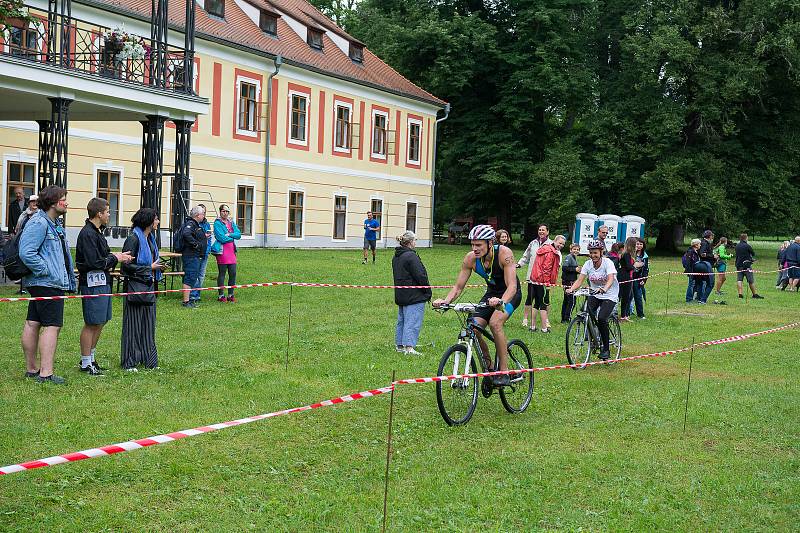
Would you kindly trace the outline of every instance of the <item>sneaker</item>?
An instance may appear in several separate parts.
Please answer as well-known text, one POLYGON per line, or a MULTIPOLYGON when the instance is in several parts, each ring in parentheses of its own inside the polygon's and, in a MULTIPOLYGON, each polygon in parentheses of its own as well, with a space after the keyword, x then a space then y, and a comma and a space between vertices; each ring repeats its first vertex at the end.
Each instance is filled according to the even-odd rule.
POLYGON ((104 371, 107 369, 103 367, 102 367, 95 361, 94 361, 91 363, 94 368, 99 371, 104 371))
POLYGON ((551 328, 549 327, 545 327, 547 328, 542 328, 541 331, 543 333, 551 333, 551 328))
POLYGON ((196 307, 194 306, 192 301, 187 301, 189 302, 182 302, 182 304, 181 305, 186 308, 192 308, 196 307))
POLYGON ((754 299, 764 299, 764 297, 758 294, 755 294, 751 297, 754 299))
POLYGON ((227 302, 230 303, 235 303, 236 301, 235 297, 234 296, 230 296, 227 298, 227 302))
POLYGON ((400 353, 404 353, 405 351, 405 347, 401 345, 396 345, 395 350, 396 348, 396 352, 400 353))
POLYGON ((501 387, 510 385, 510 379, 508 375, 504 374, 502 375, 498 375, 492 376, 492 380, 494 387, 501 387))
POLYGON ((28 378, 38 378, 39 376, 39 370, 38 370, 34 372, 30 372, 26 371, 25 373, 25 377, 28 378))
POLYGON ((537 327, 534 325, 535 326, 532 326, 528 329, 532 332, 536 332, 537 331, 537 327))
POLYGON ((367 264, 367 259, 365 259, 367 258, 363 259, 362 263, 360 264, 365 265, 367 264))
POLYGON ((99 369, 99 368, 95 366, 90 364, 89 366, 85 367, 81 367, 79 371, 84 372, 91 376, 100 376, 104 375, 99 369))
POLYGON ((608 361, 610 358, 610 354, 609 350, 602 350, 599 355, 599 359, 603 361, 608 361))
POLYGON ((218 302, 222 302, 223 303, 227 302, 227 298, 224 296, 218 296, 218 302))
POLYGON ((409 355, 413 355, 422 356, 423 354, 417 351, 416 351, 414 347, 406 347, 405 352, 405 353, 409 355))
POLYGON ((739 293, 738 298, 743 299, 744 297, 741 293, 740 295, 739 293))
POLYGON ((526 318, 525 317, 522 321, 522 326, 524 327, 528 327, 528 319, 526 318))
POLYGON ((50 383, 60 385, 66 384, 66 380, 60 376, 52 375, 44 377, 40 375, 35 378, 38 383, 50 383))
POLYGON ((646 316, 642 315, 642 316, 637 317, 641 320, 646 320, 646 316))
POLYGON ((782 288, 782 286, 780 285, 776 285, 775 288, 777 290, 781 290, 782 288))

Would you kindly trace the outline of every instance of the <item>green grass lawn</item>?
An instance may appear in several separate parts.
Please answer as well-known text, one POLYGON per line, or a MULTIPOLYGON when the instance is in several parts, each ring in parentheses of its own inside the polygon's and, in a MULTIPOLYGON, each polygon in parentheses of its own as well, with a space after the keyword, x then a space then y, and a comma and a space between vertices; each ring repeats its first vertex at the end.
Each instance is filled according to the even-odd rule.
MULTIPOLYGON (((433 384, 399 386, 396 392, 388 525, 392 530, 530 530, 535 529, 794 530, 800 515, 800 399, 798 351, 800 328, 741 342, 695 350, 686 434, 683 425, 689 354, 576 371, 562 370, 537 374, 533 404, 524 415, 507 415, 496 395, 480 402, 472 420, 466 427, 448 428, 438 414, 433 384)), ((4 465, 292 407, 388 384, 394 369, 399 378, 435 375, 439 356, 458 334, 455 316, 427 311, 419 348, 424 357, 399 356, 393 348, 396 311, 392 291, 293 287, 291 345, 285 370, 289 287, 238 290, 236 304, 218 304, 208 291, 200 310, 183 309, 176 294, 158 301, 159 370, 131 373, 119 370, 120 301, 98 347, 98 361, 112 369, 102 378, 90 378, 77 371, 81 303, 69 300, 57 355, 56 371, 68 379, 67 387, 43 386, 24 379, 19 337, 26 310, 25 303, 0 303, 0 463, 4 465)), ((389 395, 273 419, 136 451, 0 477, 0 530, 289 530, 374 531, 381 526, 389 395)), ((800 296, 774 290, 774 275, 763 274, 756 281, 766 300, 736 300, 734 279, 727 282, 728 306, 686 307, 684 276, 656 276, 648 285, 647 320, 623 325, 624 355, 640 354, 772 327, 799 320, 800 296), (669 280, 669 314, 664 315, 669 280)), ((360 251, 242 250, 239 282, 283 280, 378 284, 391 283, 391 251, 379 251, 378 264, 360 265, 360 251)), ((506 331, 528 343, 537 366, 564 362, 564 327, 556 323, 552 335, 524 331, 517 311, 506 331)), ((419 251, 434 284, 452 283, 466 247, 440 246, 419 251)), ((680 270, 679 259, 655 258, 651 271, 680 270)), ((773 270, 773 249, 764 248, 760 268, 773 270)), ((477 299, 483 291, 470 288, 460 301, 477 299)), ((214 284, 217 269, 211 262, 206 284, 214 284)), ((561 293, 555 290, 552 309, 560 309, 561 293)), ((13 288, 0 288, 0 296, 11 295, 13 288)))

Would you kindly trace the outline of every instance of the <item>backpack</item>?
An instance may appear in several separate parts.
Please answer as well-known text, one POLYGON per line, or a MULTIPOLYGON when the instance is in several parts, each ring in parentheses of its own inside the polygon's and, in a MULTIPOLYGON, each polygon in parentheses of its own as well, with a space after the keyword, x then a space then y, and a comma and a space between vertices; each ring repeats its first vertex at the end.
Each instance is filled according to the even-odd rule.
POLYGON ((557 280, 557 276, 559 268, 558 256, 555 249, 552 245, 546 245, 541 247, 537 250, 533 265, 531 272, 531 280, 537 283, 554 284, 557 280))
POLYGON ((173 233, 172 240, 172 247, 174 252, 179 253, 183 252, 184 246, 183 234, 184 224, 180 224, 182 225, 173 233))
POLYGON ((6 243, 2 250, 3 254, 3 259, 2 263, 7 277, 13 281, 17 281, 30 274, 31 270, 23 263, 19 256, 18 242, 26 225, 30 219, 29 216, 23 223, 18 233, 6 243))
POLYGON ((689 272, 693 271, 694 266, 696 261, 695 262, 692 255, 693 249, 691 248, 686 251, 682 258, 682 263, 685 272, 689 272))

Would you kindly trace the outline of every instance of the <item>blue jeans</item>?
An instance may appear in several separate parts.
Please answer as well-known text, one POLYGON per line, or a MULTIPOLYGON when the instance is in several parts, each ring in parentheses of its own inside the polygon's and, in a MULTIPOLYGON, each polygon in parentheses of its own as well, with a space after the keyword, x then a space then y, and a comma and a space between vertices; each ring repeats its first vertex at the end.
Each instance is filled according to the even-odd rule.
POLYGON ((688 284, 686 294, 686 302, 689 303, 694 299, 694 295, 697 279, 699 276, 688 275, 688 284))
POLYGON ((407 346, 416 347, 422 325, 426 302, 420 302, 420 303, 403 306, 399 306, 396 330, 396 340, 395 344, 398 346, 407 346))
POLYGON ((714 275, 710 263, 705 261, 700 261, 695 266, 695 272, 708 273, 706 276, 702 275, 695 277, 699 278, 696 282, 697 286, 698 300, 702 302, 706 302, 713 289, 714 283, 714 275))
POLYGON ((633 284, 633 298, 636 310, 637 316, 641 318, 645 316, 644 311, 644 288, 637 279, 633 284))
MULTIPOLYGON (((208 253, 207 255, 200 259, 199 270, 197 283, 194 287, 202 287, 204 283, 205 275, 209 257, 208 253)), ((190 300, 200 300, 200 291, 190 291, 190 300)))
MULTIPOLYGON (((183 280, 183 284, 193 289, 199 287, 199 274, 202 257, 184 255, 182 260, 184 272, 183 280)), ((190 291, 189 300, 194 299, 193 293, 197 291, 190 291)))

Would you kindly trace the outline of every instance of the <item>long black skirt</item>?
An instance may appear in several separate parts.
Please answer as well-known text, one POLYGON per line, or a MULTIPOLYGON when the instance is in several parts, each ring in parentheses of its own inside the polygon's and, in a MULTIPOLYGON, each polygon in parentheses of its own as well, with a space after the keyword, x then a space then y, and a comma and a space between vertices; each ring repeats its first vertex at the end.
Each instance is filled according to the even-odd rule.
POLYGON ((122 330, 121 341, 121 365, 123 369, 130 369, 142 364, 148 368, 156 368, 158 364, 157 346, 155 340, 156 318, 156 305, 129 305, 126 298, 123 302, 122 330))

